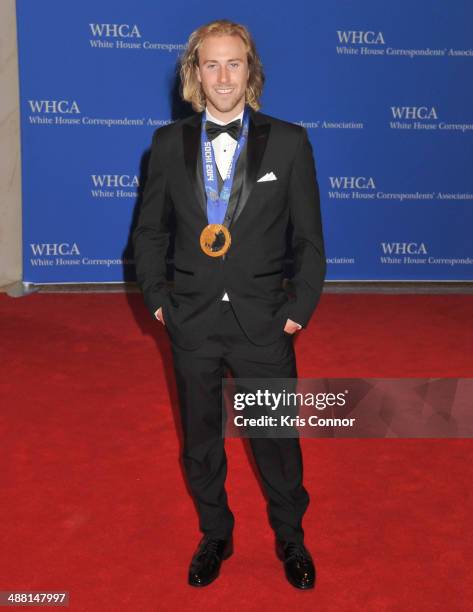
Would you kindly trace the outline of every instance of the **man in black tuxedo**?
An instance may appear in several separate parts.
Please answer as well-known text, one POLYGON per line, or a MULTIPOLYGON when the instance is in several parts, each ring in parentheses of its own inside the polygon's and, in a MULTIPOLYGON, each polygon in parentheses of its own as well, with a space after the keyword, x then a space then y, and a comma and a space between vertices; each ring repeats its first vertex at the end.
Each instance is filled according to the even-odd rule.
MULTIPOLYGON (((293 378, 297 376, 292 335, 307 324, 319 301, 325 276, 325 261, 318 188, 311 146, 304 128, 258 112, 264 76, 253 40, 245 27, 222 19, 197 29, 190 37, 181 65, 182 95, 199 113, 154 131, 149 168, 138 224, 133 234, 137 276, 148 309, 167 329, 171 340, 184 437, 183 458, 186 475, 198 509, 202 538, 190 564, 189 583, 194 586, 206 586, 218 576, 222 561, 232 553, 234 517, 228 505, 224 484, 227 467, 222 430, 222 382, 227 367, 236 378, 293 378), (215 204, 210 195, 208 164, 203 168, 203 150, 206 164, 211 154, 218 172, 218 193, 222 199, 222 185, 231 184, 231 192, 216 232, 205 239, 202 234, 215 204), (283 288, 283 265, 289 236, 294 254, 293 293, 283 288), (171 231, 175 234, 174 285, 172 292, 167 287, 165 258, 171 231)), ((310 499, 302 483, 302 456, 298 437, 292 438, 250 438, 250 442, 268 500, 270 522, 276 536, 276 549, 290 583, 302 590, 315 585, 315 567, 303 540, 302 518, 310 499)))

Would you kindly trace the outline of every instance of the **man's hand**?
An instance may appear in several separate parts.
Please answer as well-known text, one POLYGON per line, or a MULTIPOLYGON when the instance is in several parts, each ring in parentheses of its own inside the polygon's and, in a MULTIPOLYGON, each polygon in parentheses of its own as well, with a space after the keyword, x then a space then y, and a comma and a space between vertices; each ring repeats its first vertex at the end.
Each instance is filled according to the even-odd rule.
POLYGON ((164 326, 166 325, 164 319, 162 309, 162 307, 160 307, 155 313, 156 320, 157 318, 159 322, 161 322, 164 326))
POLYGON ((292 335, 293 334, 297 331, 303 328, 302 327, 299 323, 297 323, 290 319, 287 319, 284 330, 287 333, 292 335))

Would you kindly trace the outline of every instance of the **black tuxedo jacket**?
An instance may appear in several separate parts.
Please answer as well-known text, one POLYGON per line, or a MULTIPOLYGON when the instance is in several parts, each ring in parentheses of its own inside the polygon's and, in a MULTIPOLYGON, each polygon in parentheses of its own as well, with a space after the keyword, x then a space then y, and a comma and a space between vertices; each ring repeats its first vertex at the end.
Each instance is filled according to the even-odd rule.
POLYGON ((201 231, 207 225, 206 202, 202 177, 200 147, 201 113, 160 128, 154 133, 146 183, 138 223, 133 234, 137 280, 143 292, 146 305, 153 317, 156 310, 162 306, 164 319, 173 342, 185 349, 197 348, 212 330, 222 295, 226 289, 241 327, 253 344, 267 345, 281 338, 287 318, 306 326, 320 298, 326 270, 318 187, 312 150, 305 128, 250 110, 248 139, 238 161, 230 202, 236 197, 237 205, 230 229, 232 242, 225 257, 209 257, 201 251, 199 240, 201 231), (283 289, 283 266, 288 239, 292 241, 294 263, 293 292, 283 289), (166 281, 166 255, 171 230, 175 233, 174 286, 170 291, 166 281), (260 177, 272 172, 277 180, 258 182, 260 177))

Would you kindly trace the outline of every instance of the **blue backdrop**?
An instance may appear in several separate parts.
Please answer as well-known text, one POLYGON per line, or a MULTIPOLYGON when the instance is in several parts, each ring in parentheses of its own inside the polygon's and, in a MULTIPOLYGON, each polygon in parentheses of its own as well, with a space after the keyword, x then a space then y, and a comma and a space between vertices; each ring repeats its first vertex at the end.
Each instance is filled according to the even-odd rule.
POLYGON ((333 0, 278 2, 274 0, 241 0, 222 10, 222 2, 189 0, 180 4, 145 0, 84 0, 80 2, 17 0, 20 71, 23 205, 24 281, 40 283, 69 282, 114 282, 133 279, 133 255, 128 243, 154 129, 189 112, 178 102, 176 66, 190 32, 212 19, 227 18, 247 25, 255 38, 267 77, 261 111, 306 126, 313 146, 319 180, 328 262, 328 280, 471 280, 473 276, 472 68, 473 58, 471 31, 473 4, 468 0, 447 3, 430 0, 398 0, 394 2, 333 0))

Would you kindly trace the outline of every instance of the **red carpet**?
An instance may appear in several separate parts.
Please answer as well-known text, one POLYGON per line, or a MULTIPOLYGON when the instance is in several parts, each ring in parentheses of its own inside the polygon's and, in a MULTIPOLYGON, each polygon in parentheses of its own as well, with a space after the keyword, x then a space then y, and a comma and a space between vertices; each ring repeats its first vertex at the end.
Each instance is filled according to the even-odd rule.
MULTIPOLYGON (((285 581, 281 564, 276 558, 262 494, 241 440, 226 440, 229 463, 228 487, 230 503, 236 517, 235 554, 223 565, 221 577, 205 590, 193 589, 185 584, 188 564, 199 538, 197 518, 180 469, 177 410, 168 339, 163 329, 148 317, 139 294, 39 294, 16 300, 0 294, 1 342, 1 537, 0 590, 69 590, 73 611, 246 610, 288 609, 351 612, 471 610, 473 596, 472 523, 473 442, 468 440, 303 440, 306 486, 312 498, 305 520, 306 541, 317 565, 318 581, 314 592, 298 592, 285 581)), ((300 377, 372 377, 473 376, 473 295, 346 295, 326 294, 309 328, 296 341, 300 377)))

